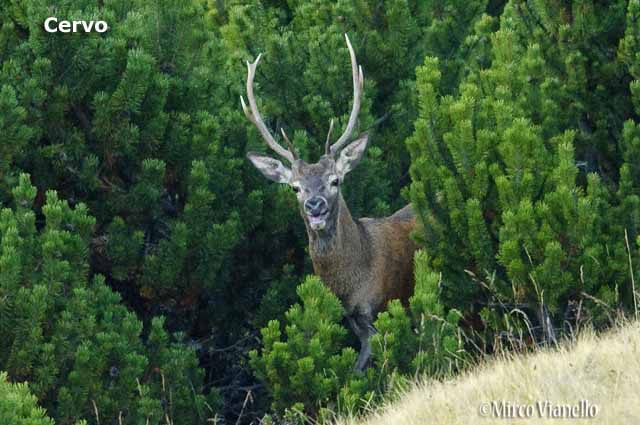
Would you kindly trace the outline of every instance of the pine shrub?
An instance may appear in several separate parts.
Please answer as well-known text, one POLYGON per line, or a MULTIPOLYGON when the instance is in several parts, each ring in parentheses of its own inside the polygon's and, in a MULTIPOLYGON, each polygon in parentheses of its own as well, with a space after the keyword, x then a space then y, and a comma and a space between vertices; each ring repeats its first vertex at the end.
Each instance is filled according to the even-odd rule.
POLYGON ((58 198, 56 191, 48 191, 42 211, 42 223, 39 229, 32 205, 37 191, 26 174, 22 174, 13 192, 15 204, 13 209, 5 208, 0 211, 0 294, 2 313, 0 320, 3 342, 0 352, 0 362, 14 381, 29 381, 32 393, 58 423, 72 423, 82 419, 115 423, 122 418, 129 422, 158 422, 166 418, 179 419, 181 423, 200 423, 213 416, 218 405, 215 391, 206 397, 202 392, 203 374, 193 349, 166 332, 161 317, 153 319, 147 336, 143 330, 143 323, 123 305, 121 297, 106 285, 103 276, 89 273, 89 248, 95 219, 88 214, 86 206, 80 203, 73 208, 58 198))
MULTIPOLYGON (((16 384, 8 382, 6 372, 0 372, 0 424, 5 425, 54 425, 53 420, 47 416, 43 408, 38 406, 36 397, 32 395, 26 383, 20 383, 16 384)), ((77 425, 82 424, 78 421, 77 425)))
POLYGON ((321 419, 339 408, 346 410, 355 406, 337 406, 336 402, 342 393, 343 399, 351 404, 359 402, 364 393, 353 396, 354 389, 364 389, 353 369, 357 356, 354 349, 346 346, 347 331, 341 324, 344 312, 339 300, 322 283, 316 276, 309 276, 296 290, 301 303, 293 306, 286 312, 284 323, 273 319, 261 330, 263 346, 260 351, 250 352, 251 365, 258 377, 267 384, 272 397, 274 410, 292 418, 307 415, 321 419))
MULTIPOLYGON (((623 1, 609 8, 533 4, 514 1, 507 4, 500 18, 500 29, 474 40, 485 46, 475 48, 490 53, 490 61, 471 61, 457 90, 452 95, 442 91, 443 66, 438 58, 428 57, 416 73, 420 110, 413 135, 406 141, 412 157, 410 196, 419 216, 418 240, 430 257, 428 266, 442 274, 442 302, 463 312, 469 323, 482 322, 473 329, 485 331, 490 345, 493 337, 553 339, 555 330, 574 327, 578 318, 603 325, 609 310, 633 306, 632 284, 637 278, 637 232, 635 184, 627 149, 633 150, 633 120, 623 125, 619 118, 631 114, 627 84, 628 79, 616 58, 589 43, 597 38, 600 43, 615 43, 624 25, 623 1), (617 141, 610 134, 622 134, 617 141), (612 97, 603 93, 622 93, 612 97)), ((632 1, 621 55, 634 63, 625 47, 635 43, 637 5, 632 1)))
POLYGON ((386 311, 380 313, 375 323, 376 333, 372 338, 372 347, 375 366, 380 375, 392 375, 398 372, 407 376, 422 374, 435 377, 451 376, 462 367, 467 356, 464 349, 464 343, 459 329, 460 313, 454 309, 447 311, 439 300, 440 286, 440 275, 429 268, 429 259, 425 251, 417 251, 414 259, 415 267, 415 290, 409 301, 409 308, 405 308, 398 300, 392 300, 388 305, 386 311))

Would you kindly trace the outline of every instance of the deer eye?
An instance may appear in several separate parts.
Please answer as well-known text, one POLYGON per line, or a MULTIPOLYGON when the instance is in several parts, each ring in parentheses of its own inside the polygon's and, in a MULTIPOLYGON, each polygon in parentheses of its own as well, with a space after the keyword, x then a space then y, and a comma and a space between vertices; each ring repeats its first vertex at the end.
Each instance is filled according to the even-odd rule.
POLYGON ((332 179, 330 183, 331 186, 337 187, 339 184, 339 180, 336 176, 336 178, 332 179))

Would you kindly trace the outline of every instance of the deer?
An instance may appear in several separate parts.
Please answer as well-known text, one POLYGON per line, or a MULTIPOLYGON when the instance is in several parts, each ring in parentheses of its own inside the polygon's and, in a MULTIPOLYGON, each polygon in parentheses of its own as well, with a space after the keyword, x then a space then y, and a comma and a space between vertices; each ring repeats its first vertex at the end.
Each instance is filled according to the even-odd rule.
POLYGON ((338 298, 344 307, 348 324, 361 343, 355 369, 361 372, 367 365, 372 352, 370 338, 376 331, 373 325, 374 319, 391 299, 400 299, 405 305, 414 287, 413 256, 417 247, 410 237, 416 221, 414 212, 410 204, 386 218, 353 218, 342 195, 341 188, 346 175, 358 165, 364 156, 368 141, 368 134, 364 133, 351 142, 351 137, 358 118, 364 84, 362 67, 358 65, 355 53, 347 34, 344 35, 351 59, 353 86, 353 100, 352 109, 344 132, 335 142, 331 143, 333 124, 331 120, 323 154, 317 163, 309 163, 300 158, 295 148, 282 128, 281 132, 287 148, 278 144, 260 116, 253 90, 253 82, 261 54, 251 63, 247 61, 248 72, 246 86, 248 104, 240 97, 242 108, 249 121, 255 125, 268 147, 288 162, 287 166, 280 160, 253 152, 247 152, 247 158, 267 179, 290 186, 295 192, 308 237, 310 255, 314 272, 338 298))

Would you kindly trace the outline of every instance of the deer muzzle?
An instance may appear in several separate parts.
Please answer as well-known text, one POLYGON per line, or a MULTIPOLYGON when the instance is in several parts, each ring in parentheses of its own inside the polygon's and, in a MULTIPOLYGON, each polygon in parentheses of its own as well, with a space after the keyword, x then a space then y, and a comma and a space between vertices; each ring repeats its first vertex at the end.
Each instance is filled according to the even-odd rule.
POLYGON ((310 227, 314 230, 321 230, 325 228, 329 210, 327 200, 321 196, 314 196, 304 201, 304 210, 307 216, 310 227))

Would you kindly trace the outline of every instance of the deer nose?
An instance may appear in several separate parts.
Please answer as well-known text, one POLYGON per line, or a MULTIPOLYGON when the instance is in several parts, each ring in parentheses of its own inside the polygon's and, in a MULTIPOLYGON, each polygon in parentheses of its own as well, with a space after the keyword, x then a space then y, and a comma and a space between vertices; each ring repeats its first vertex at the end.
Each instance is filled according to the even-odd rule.
POLYGON ((323 214, 327 209, 328 205, 326 199, 320 196, 314 196, 304 201, 304 208, 306 213, 313 216, 317 216, 323 214))

